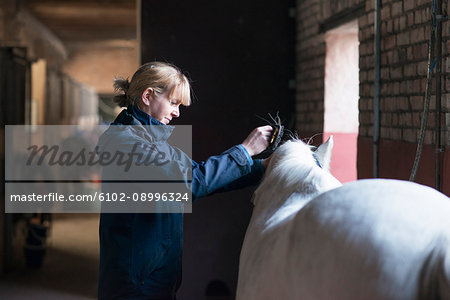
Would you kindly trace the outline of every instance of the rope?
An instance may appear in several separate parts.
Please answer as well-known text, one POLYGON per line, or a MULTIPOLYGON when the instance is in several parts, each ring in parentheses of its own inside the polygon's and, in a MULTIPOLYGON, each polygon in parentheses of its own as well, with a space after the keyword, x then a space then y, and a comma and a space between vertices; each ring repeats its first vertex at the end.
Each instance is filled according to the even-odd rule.
POLYGON ((427 82, 426 87, 424 108, 423 112, 423 116, 421 122, 420 136, 412 171, 410 176, 409 181, 414 181, 419 166, 424 140, 425 132, 427 124, 429 111, 429 107, 431 95, 431 87, 432 73, 437 61, 437 58, 435 58, 432 64, 431 61, 434 56, 435 33, 436 25, 436 13, 435 6, 436 8, 435 0, 433 0, 432 3, 432 12, 431 10, 432 17, 431 32, 429 48, 428 59, 427 82))

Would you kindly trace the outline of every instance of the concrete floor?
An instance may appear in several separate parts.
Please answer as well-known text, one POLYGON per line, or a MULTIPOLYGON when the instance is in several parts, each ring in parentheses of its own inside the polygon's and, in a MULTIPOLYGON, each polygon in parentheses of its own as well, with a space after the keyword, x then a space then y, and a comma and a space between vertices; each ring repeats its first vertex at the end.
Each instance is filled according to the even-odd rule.
POLYGON ((0 278, 0 299, 29 299, 38 300, 42 299, 49 300, 56 299, 61 300, 96 299, 97 291, 98 264, 99 260, 98 230, 99 214, 87 214, 83 215, 58 215, 54 217, 50 238, 48 240, 48 247, 42 268, 37 270, 31 270, 26 268, 22 250, 15 251, 14 264, 14 269, 0 278))

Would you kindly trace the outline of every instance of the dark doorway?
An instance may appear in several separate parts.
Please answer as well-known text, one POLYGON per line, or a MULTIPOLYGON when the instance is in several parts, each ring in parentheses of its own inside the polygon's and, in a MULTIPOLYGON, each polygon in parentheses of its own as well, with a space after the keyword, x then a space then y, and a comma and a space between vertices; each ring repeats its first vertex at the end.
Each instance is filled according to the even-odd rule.
POLYGON ((26 59, 26 49, 17 47, 0 47, 0 63, 1 67, 0 76, 0 88, 1 106, 0 123, 2 126, 7 125, 14 125, 25 124, 26 118, 29 123, 28 103, 30 91, 30 64, 26 59))
MULTIPOLYGON (((295 0, 263 2, 254 0, 246 1, 142 1, 141 14, 141 63, 157 60, 169 61, 188 73, 192 81, 195 99, 191 107, 182 109, 181 116, 175 124, 193 125, 193 155, 195 160, 202 160, 211 155, 219 153, 234 145, 242 142, 252 129, 266 124, 255 116, 264 116, 278 112, 286 125, 293 128, 295 117, 295 0)), ((249 189, 216 195, 198 201, 193 208, 193 213, 185 216, 185 230, 183 283, 178 296, 183 299, 202 299, 202 293, 210 280, 221 277, 234 293, 237 281, 239 255, 242 242, 252 209, 250 199, 253 189, 249 189)))
MULTIPOLYGON (((30 105, 29 101, 30 89, 30 64, 26 58, 26 49, 21 47, 1 47, 0 50, 0 108, 0 138, 4 141, 5 131, 5 125, 17 125, 29 123, 30 119, 30 105)), ((4 213, 5 201, 4 197, 5 193, 4 187, 5 173, 5 148, 8 145, 0 145, 0 178, 3 183, 0 188, 0 254, 1 252, 0 271, 7 271, 11 269, 11 265, 13 229, 14 218, 19 217, 16 215, 4 213)))

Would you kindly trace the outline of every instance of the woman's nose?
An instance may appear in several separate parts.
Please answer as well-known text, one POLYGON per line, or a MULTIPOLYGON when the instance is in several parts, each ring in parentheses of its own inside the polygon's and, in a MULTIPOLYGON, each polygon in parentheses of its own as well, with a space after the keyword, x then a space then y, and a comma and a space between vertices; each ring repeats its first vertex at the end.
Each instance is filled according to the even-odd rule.
POLYGON ((179 107, 177 106, 172 112, 172 116, 176 118, 179 117, 180 113, 179 112, 179 107))

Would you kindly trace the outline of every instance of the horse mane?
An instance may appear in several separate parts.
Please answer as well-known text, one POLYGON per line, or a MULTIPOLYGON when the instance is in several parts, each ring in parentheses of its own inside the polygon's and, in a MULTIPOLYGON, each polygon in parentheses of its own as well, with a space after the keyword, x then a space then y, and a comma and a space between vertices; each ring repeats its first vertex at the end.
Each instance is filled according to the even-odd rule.
POLYGON ((324 172, 317 164, 316 160, 313 155, 315 153, 312 151, 315 147, 306 144, 298 139, 293 139, 286 142, 275 151, 268 166, 261 184, 255 192, 255 196, 252 201, 256 205, 259 193, 263 197, 270 190, 282 191, 287 196, 295 192, 311 193, 320 180, 320 176, 324 172))

